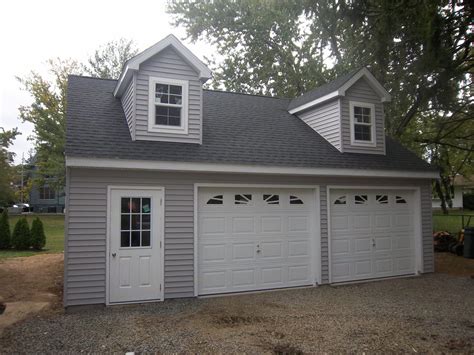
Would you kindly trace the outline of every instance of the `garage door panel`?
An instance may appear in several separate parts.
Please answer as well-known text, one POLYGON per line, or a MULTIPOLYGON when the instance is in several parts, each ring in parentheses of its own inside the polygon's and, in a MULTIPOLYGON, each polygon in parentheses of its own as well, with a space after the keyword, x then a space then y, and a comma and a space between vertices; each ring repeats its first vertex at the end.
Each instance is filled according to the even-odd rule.
POLYGON ((288 219, 288 232, 293 233, 299 233, 303 232, 305 233, 309 232, 309 223, 308 216, 289 216, 288 219))
POLYGON ((414 273, 415 256, 414 233, 414 218, 413 193, 405 191, 375 190, 332 190, 330 196, 331 205, 330 210, 331 276, 333 282, 338 282, 401 275, 414 273))
POLYGON ((226 230, 225 231, 226 222, 225 217, 202 217, 200 220, 200 226, 201 232, 203 236, 217 234, 221 234, 219 235, 225 234, 226 230))
POLYGON ((354 276, 357 278, 366 278, 371 276, 372 272, 372 262, 371 258, 366 260, 359 260, 354 262, 354 276))
POLYGON ((333 256, 341 256, 350 255, 351 251, 351 240, 346 237, 344 237, 344 239, 333 240, 332 247, 332 252, 333 256))
POLYGON ((264 233, 281 233, 283 232, 282 227, 283 222, 281 217, 277 216, 278 217, 268 216, 262 216, 261 219, 261 232, 264 233))
POLYGON ((370 237, 369 238, 364 236, 365 237, 357 237, 353 238, 353 253, 357 255, 357 254, 361 254, 370 253, 372 248, 372 241, 370 237))
POLYGON ((288 241, 288 257, 309 257, 310 255, 311 246, 309 241, 305 240, 299 240, 291 241, 292 240, 288 241))
POLYGON ((226 244, 221 243, 219 244, 207 244, 201 245, 199 252, 200 253, 202 258, 201 259, 204 264, 209 263, 222 262, 226 260, 226 244))
POLYGON ((217 189, 219 188, 209 188, 206 197, 199 196, 198 259, 199 294, 206 294, 234 292, 312 284, 312 244, 311 240, 312 218, 312 193, 307 191, 264 190, 250 189, 241 191, 237 188, 217 189), (251 202, 235 205, 235 195, 251 195, 251 202), (206 205, 209 199, 215 197, 212 203, 220 203, 220 205, 206 205), (208 279, 214 275, 219 279, 213 283, 208 279), (207 223, 204 229, 201 223, 207 223))
POLYGON ((229 244, 231 249, 231 253, 232 257, 231 262, 247 261, 251 261, 255 260, 255 245, 254 241, 249 243, 233 243, 229 244))
POLYGON ((345 215, 339 215, 335 214, 332 218, 332 231, 334 232, 347 231, 349 228, 349 216, 345 215))
POLYGON ((251 268, 253 269, 243 269, 231 270, 231 280, 232 284, 231 286, 235 288, 243 287, 253 289, 256 287, 256 280, 255 269, 251 268))
POLYGON ((360 232, 361 230, 365 231, 370 229, 371 227, 371 218, 370 214, 362 214, 360 215, 356 215, 352 216, 351 226, 353 230, 358 231, 360 232))
POLYGON ((297 265, 289 266, 288 269, 288 282, 292 284, 301 282, 309 282, 310 280, 310 271, 309 267, 306 263, 305 265, 297 265))
POLYGON ((280 266, 275 266, 277 267, 262 267, 261 270, 262 280, 262 284, 266 286, 266 287, 270 287, 279 286, 284 284, 284 268, 280 266))

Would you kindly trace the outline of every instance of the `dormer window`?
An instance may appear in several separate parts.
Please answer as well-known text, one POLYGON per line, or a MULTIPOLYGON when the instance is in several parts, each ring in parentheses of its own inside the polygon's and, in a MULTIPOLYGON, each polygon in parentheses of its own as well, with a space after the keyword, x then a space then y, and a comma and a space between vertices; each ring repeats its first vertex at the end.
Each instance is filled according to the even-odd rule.
POLYGON ((351 134, 351 145, 367 145, 371 146, 375 145, 375 105, 367 103, 357 102, 350 101, 350 106, 351 134))
POLYGON ((150 77, 149 80, 149 120, 148 125, 149 131, 155 132, 188 134, 188 83, 187 81, 164 78, 150 77))

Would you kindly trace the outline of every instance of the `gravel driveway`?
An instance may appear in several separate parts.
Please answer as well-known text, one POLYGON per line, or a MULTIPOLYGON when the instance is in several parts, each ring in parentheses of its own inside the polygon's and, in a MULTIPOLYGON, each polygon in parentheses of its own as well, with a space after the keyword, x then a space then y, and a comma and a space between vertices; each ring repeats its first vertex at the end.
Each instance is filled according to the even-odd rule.
POLYGON ((334 287, 330 286, 247 295, 200 299, 172 300, 163 303, 92 309, 65 314, 61 311, 43 313, 8 328, 0 338, 0 353, 24 352, 29 353, 84 352, 149 352, 290 353, 386 351, 398 352, 474 352, 474 279, 440 274, 432 274, 416 278, 392 280, 355 285, 334 287))

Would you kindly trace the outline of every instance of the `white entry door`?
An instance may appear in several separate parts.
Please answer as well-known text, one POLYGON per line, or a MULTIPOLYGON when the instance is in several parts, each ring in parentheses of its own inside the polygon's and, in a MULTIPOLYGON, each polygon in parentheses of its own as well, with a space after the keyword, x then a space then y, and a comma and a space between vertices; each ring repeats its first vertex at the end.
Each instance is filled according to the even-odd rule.
POLYGON ((110 209, 109 214, 109 303, 120 303, 159 300, 163 299, 162 277, 163 271, 162 249, 163 225, 163 191, 158 189, 110 189, 109 202, 110 209))
POLYGON ((200 188, 198 204, 198 291, 201 295, 309 285, 314 283, 313 249, 314 245, 314 222, 317 217, 314 212, 314 190, 296 189, 233 188, 222 187, 220 188, 200 188))
POLYGON ((330 199, 331 282, 338 282, 415 274, 415 257, 414 198, 412 191, 373 189, 375 190, 331 190, 330 199))

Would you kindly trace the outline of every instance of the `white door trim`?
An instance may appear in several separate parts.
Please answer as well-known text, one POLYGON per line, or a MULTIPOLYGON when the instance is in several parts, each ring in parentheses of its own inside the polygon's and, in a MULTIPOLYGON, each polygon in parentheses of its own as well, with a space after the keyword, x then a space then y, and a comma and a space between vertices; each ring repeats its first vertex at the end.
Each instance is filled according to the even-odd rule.
MULTIPOLYGON (((107 185, 107 218, 106 222, 107 226, 106 237, 106 306, 112 305, 121 304, 124 303, 110 303, 110 249, 111 241, 110 243, 111 227, 111 196, 113 190, 146 190, 161 191, 163 201, 160 207, 159 212, 162 222, 160 228, 160 240, 159 240, 161 247, 159 248, 161 264, 160 267, 160 282, 162 286, 160 294, 157 300, 162 301, 164 300, 164 223, 165 189, 164 187, 150 186, 124 185, 120 186, 116 185, 107 185)), ((139 301, 135 302, 123 302, 126 303, 135 303, 156 302, 154 301, 139 301)))
POLYGON ((418 275, 418 274, 423 273, 423 245, 422 230, 421 207, 421 190, 419 186, 387 186, 379 185, 381 186, 339 185, 327 185, 327 196, 326 200, 327 216, 328 240, 328 269, 329 283, 332 284, 331 259, 332 250, 331 247, 331 220, 330 209, 331 211, 330 194, 331 190, 342 189, 356 190, 360 189, 371 190, 375 189, 394 190, 404 190, 413 192, 414 200, 414 206, 415 248, 415 267, 414 274, 418 275))
POLYGON ((271 188, 300 189, 314 190, 314 221, 311 227, 313 236, 312 241, 313 256, 311 260, 313 277, 313 285, 321 284, 321 251, 320 218, 320 200, 319 185, 302 185, 280 184, 246 184, 224 183, 195 183, 194 186, 194 295, 195 297, 199 296, 198 285, 198 203, 198 198, 199 188, 210 187, 233 187, 238 188, 242 187, 251 188, 271 188), (319 264, 317 261, 317 257, 319 254, 319 264))

